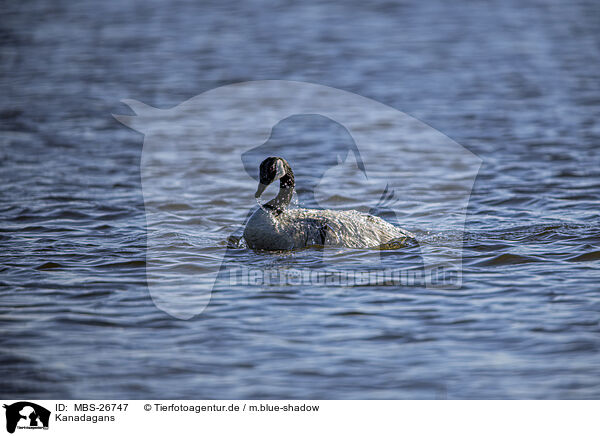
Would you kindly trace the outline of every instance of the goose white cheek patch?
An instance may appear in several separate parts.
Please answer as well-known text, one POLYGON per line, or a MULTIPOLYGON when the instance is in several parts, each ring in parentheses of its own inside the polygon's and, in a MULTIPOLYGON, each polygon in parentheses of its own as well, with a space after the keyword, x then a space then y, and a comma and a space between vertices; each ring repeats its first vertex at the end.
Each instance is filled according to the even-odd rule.
POLYGON ((281 160, 277 160, 276 169, 276 174, 274 180, 278 180, 284 176, 286 175, 285 169, 281 160))

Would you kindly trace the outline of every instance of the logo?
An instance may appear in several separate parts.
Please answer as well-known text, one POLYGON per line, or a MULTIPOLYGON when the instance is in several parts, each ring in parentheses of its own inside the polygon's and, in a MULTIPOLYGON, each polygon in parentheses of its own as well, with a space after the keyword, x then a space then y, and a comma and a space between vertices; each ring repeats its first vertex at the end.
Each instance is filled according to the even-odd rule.
POLYGON ((3 406, 6 410, 6 428, 9 433, 14 433, 16 429, 48 429, 50 414, 51 412, 45 408, 32 402, 21 401, 8 405, 3 406))

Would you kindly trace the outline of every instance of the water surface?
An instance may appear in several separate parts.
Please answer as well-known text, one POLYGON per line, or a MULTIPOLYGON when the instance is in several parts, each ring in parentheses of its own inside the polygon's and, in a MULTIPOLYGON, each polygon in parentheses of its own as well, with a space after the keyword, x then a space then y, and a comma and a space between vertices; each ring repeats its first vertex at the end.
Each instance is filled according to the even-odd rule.
MULTIPOLYGON (((1 110, 0 301, 0 391, 4 397, 59 398, 564 398, 597 398, 600 394, 599 274, 600 270, 600 105, 598 3, 580 0, 568 3, 503 1, 459 5, 442 2, 354 2, 315 4, 244 2, 174 2, 23 2, 6 5, 1 32, 1 110), (119 124, 110 114, 129 111, 119 100, 130 97, 166 109, 204 91, 225 84, 258 79, 282 79, 315 82, 364 95, 408 113, 454 139, 484 159, 469 204, 463 252, 463 286, 456 291, 412 287, 315 288, 299 286, 266 289, 250 286, 217 293, 202 315, 183 322, 157 309, 149 296, 145 266, 148 233, 140 180, 140 164, 143 136, 119 124)), ((219 263, 221 250, 254 205, 251 191, 222 197, 210 220, 194 219, 206 199, 192 196, 185 202, 160 204, 172 226, 163 236, 165 249, 184 246, 198 258, 197 246, 208 263, 219 263)), ((293 267, 318 261, 318 249, 271 256, 237 248, 231 256, 242 264, 293 267)), ((417 233, 420 244, 454 244, 457 234, 420 225, 419 210, 407 200, 398 223, 417 233)), ((315 142, 304 157, 335 154, 335 127, 300 131, 301 139, 315 142)), ((187 261, 183 251, 178 264, 165 267, 165 281, 180 271, 202 271, 202 264, 187 261)), ((349 208, 377 193, 358 183, 355 196, 337 198, 349 208)), ((339 253, 359 269, 365 251, 339 253)), ((230 191, 230 180, 214 179, 214 196, 230 191)), ((397 254, 405 262, 419 262, 418 251, 397 254)), ((320 121, 307 119, 295 122, 309 126, 320 121)), ((351 178, 339 182, 351 187, 351 178)))

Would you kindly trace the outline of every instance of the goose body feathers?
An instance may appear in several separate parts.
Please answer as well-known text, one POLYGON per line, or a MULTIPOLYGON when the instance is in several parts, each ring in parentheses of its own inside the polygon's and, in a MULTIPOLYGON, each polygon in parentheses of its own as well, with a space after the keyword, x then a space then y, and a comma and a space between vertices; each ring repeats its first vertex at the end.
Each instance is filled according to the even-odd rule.
POLYGON ((379 246, 401 238, 414 238, 412 234, 387 222, 381 218, 354 210, 342 211, 307 209, 288 209, 292 197, 294 185, 294 175, 287 161, 277 157, 269 157, 260 164, 260 184, 254 197, 259 198, 269 184, 276 180, 280 180, 280 189, 277 197, 266 203, 256 210, 247 222, 243 235, 246 242, 250 248, 266 250, 292 250, 316 245, 355 248, 370 248, 379 246))
POLYGON ((287 209, 278 215, 260 207, 250 218, 244 231, 244 237, 249 247, 256 249, 271 250, 292 250, 317 245, 356 248, 365 248, 376 247, 396 239, 415 237, 411 234, 375 216, 354 210, 342 211, 306 209, 287 209))

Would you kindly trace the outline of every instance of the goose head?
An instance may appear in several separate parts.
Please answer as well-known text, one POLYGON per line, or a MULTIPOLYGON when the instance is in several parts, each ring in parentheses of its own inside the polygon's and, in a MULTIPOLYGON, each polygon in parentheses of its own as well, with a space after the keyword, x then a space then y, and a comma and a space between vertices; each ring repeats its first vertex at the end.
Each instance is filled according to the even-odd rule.
POLYGON ((280 180, 280 189, 289 188, 294 188, 294 180, 293 173, 289 164, 285 159, 278 157, 268 157, 260 164, 259 171, 259 185, 255 194, 255 198, 259 198, 267 187, 276 180, 280 180))
POLYGON ((278 195, 273 199, 263 205, 263 208, 278 214, 282 212, 289 204, 292 198, 295 184, 294 179, 294 175, 290 166, 285 159, 278 157, 269 157, 260 164, 259 173, 259 185, 254 198, 260 198, 265 189, 276 180, 280 180, 280 187, 278 195))

